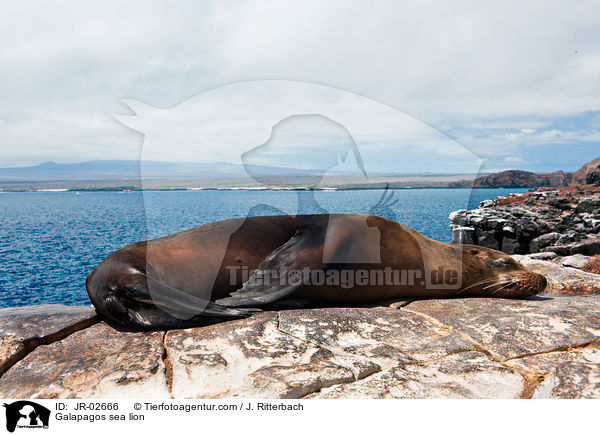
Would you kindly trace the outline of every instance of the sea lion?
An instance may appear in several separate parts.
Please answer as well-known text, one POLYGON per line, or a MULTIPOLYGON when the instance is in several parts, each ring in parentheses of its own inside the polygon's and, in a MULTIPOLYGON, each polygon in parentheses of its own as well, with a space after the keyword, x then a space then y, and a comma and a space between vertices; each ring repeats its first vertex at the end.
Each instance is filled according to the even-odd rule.
POLYGON ((393 298, 424 298, 466 296, 521 298, 534 295, 546 289, 546 279, 541 275, 527 270, 505 253, 478 246, 448 244, 432 240, 399 223, 373 215, 322 214, 314 215, 249 217, 215 222, 156 239, 128 245, 111 254, 90 273, 86 280, 87 293, 98 312, 109 324, 124 330, 156 330, 184 328, 250 315, 260 307, 291 297, 345 304, 361 303, 393 298), (377 261, 357 264, 345 260, 344 253, 358 250, 377 253, 377 261), (208 274, 206 269, 219 262, 221 266, 211 275, 215 281, 207 288, 200 285, 208 274), (212 247, 223 243, 223 237, 228 238, 225 255, 216 262, 212 247), (372 229, 378 229, 380 237, 372 238, 372 229))

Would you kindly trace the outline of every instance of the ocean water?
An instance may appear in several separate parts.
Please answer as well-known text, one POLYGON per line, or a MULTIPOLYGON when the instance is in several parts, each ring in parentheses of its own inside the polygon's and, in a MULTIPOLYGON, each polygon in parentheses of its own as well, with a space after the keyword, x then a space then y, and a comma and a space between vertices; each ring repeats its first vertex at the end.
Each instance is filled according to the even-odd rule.
MULTIPOLYGON (((271 191, 200 190, 192 191, 106 192, 42 192, 0 193, 0 308, 5 307, 53 303, 81 305, 90 303, 84 287, 85 277, 102 259, 115 250, 129 243, 169 234, 213 221, 250 215, 295 214, 299 203, 303 204, 300 210, 305 213, 327 212, 334 213, 369 213, 382 196, 382 190, 326 191, 315 192, 314 199, 309 192, 271 191)), ((528 190, 522 189, 404 189, 393 191, 396 203, 379 209, 377 214, 393 219, 439 241, 449 242, 451 238, 448 216, 451 211, 475 207, 483 200, 528 190)))

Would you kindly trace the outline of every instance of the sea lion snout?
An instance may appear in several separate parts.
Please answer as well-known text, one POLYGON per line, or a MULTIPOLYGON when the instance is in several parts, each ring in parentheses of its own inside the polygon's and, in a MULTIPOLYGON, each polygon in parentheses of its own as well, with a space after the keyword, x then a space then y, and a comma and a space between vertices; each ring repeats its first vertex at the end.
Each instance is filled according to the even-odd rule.
POLYGON ((530 276, 532 276, 532 281, 533 281, 531 285, 532 289, 534 289, 536 294, 540 293, 546 289, 548 282, 547 284, 547 279, 542 275, 538 273, 530 272, 530 276))
POLYGON ((545 277, 538 273, 537 273, 524 270, 519 273, 513 272, 509 274, 500 274, 497 280, 497 284, 491 289, 494 296, 509 298, 519 298, 532 296, 540 293, 546 289, 547 281, 545 277))

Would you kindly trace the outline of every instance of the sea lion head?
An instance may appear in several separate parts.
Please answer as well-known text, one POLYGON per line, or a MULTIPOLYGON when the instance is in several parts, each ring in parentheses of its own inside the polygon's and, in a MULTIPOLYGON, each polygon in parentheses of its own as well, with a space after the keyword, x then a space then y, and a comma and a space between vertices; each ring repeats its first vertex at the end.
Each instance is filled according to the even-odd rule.
POLYGON ((528 270, 508 255, 499 251, 479 246, 463 245, 463 291, 480 296, 511 298, 521 298, 535 295, 545 290, 547 285, 546 278, 542 275, 528 270))

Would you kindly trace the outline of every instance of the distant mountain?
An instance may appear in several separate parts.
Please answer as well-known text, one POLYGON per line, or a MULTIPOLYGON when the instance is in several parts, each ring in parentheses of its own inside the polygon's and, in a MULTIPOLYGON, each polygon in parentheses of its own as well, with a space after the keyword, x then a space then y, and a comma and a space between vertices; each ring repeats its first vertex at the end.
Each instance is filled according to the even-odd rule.
MULTIPOLYGON (((50 161, 35 166, 0 169, 0 182, 80 181, 131 180, 140 180, 140 162, 133 160, 94 160, 86 162, 69 164, 61 164, 50 161)), ((212 163, 199 163, 144 161, 143 166, 144 178, 161 179, 184 179, 188 178, 199 179, 229 177, 242 177, 247 176, 246 168, 253 173, 259 173, 264 176, 310 176, 315 175, 315 171, 263 166, 251 166, 245 167, 241 164, 235 164, 222 162, 212 163)))

